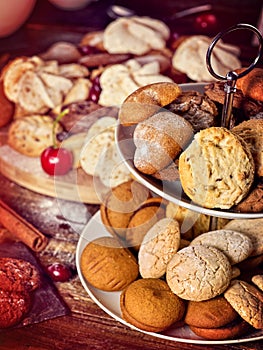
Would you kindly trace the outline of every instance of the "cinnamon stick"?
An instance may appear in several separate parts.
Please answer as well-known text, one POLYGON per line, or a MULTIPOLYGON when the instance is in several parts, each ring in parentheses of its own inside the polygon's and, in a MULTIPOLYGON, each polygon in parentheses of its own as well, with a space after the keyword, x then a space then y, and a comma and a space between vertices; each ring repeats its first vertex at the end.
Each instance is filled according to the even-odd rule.
POLYGON ((11 236, 25 244, 33 250, 37 252, 43 250, 47 244, 48 240, 47 237, 38 230, 32 225, 28 222, 1 200, 0 201, 0 222, 11 234, 11 236))

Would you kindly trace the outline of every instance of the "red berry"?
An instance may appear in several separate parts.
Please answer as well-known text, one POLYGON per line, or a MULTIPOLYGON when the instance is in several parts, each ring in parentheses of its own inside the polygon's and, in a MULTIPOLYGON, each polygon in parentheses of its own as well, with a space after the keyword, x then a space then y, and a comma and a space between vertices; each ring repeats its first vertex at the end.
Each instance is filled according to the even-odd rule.
POLYGON ((201 14, 195 18, 195 23, 194 23, 196 30, 207 33, 209 33, 213 32, 217 30, 217 25, 218 23, 217 18, 214 14, 210 13, 203 13, 205 14, 201 14))
POLYGON ((50 146, 43 151, 40 158, 41 160, 41 165, 43 169, 47 174, 52 175, 64 175, 70 171, 72 167, 73 161, 73 157, 72 152, 67 149, 63 148, 55 148, 52 146, 50 146))
POLYGON ((47 267, 47 271, 49 275, 52 279, 53 280, 57 282, 65 282, 69 280, 72 276, 71 269, 70 271, 69 267, 60 263, 53 263, 47 267))
POLYGON ((90 90, 88 99, 95 103, 97 103, 99 99, 101 91, 101 89, 100 85, 96 84, 93 84, 90 90))

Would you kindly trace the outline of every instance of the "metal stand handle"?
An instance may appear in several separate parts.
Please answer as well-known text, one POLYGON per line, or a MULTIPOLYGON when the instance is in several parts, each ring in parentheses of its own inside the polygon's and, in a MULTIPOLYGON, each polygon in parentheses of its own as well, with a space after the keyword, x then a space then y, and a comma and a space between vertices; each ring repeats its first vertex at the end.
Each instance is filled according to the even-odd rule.
POLYGON ((212 41, 208 49, 206 56, 206 62, 208 70, 213 77, 220 80, 226 80, 224 88, 225 93, 225 97, 222 114, 221 126, 225 127, 229 129, 230 127, 232 111, 233 100, 234 94, 236 90, 236 83, 237 79, 241 78, 248 74, 251 70, 252 71, 259 61, 262 55, 263 51, 263 38, 261 34, 258 29, 251 25, 242 23, 231 27, 225 31, 218 33, 212 41), (238 30, 243 29, 252 31, 257 37, 259 41, 259 48, 257 56, 247 69, 238 74, 234 71, 229 72, 224 76, 220 75, 213 70, 211 63, 211 56, 213 49, 218 41, 227 34, 234 31, 238 30))

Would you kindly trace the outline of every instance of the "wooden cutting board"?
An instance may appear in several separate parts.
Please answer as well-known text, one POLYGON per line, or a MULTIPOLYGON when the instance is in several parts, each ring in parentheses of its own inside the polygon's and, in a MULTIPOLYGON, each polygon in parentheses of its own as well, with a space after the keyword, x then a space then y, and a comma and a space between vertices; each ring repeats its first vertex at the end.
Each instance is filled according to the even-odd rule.
POLYGON ((88 175, 81 169, 74 169, 64 176, 50 176, 43 171, 40 162, 40 158, 33 158, 22 155, 14 150, 5 143, 5 138, 3 132, 0 135, 0 172, 10 180, 24 187, 37 193, 53 197, 57 197, 63 199, 80 202, 94 204, 99 204, 106 193, 108 189, 101 183, 99 179, 88 175))

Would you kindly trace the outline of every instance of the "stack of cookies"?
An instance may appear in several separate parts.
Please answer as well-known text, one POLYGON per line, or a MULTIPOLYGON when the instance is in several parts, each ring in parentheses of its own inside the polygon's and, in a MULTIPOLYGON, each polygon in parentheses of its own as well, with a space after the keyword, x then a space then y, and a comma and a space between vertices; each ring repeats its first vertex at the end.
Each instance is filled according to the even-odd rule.
POLYGON ((80 266, 85 280, 95 287, 107 291, 120 291, 120 306, 123 319, 134 326, 146 331, 161 332, 170 327, 176 328, 187 324, 195 335, 207 339, 219 340, 240 337, 255 329, 263 329, 263 291, 262 287, 263 275, 262 265, 263 259, 262 230, 263 220, 219 220, 217 229, 209 230, 206 216, 200 213, 198 218, 192 216, 190 211, 177 206, 151 194, 148 190, 133 179, 114 188, 108 195, 100 210, 102 222, 112 238, 103 237, 87 244, 82 254, 80 266))

